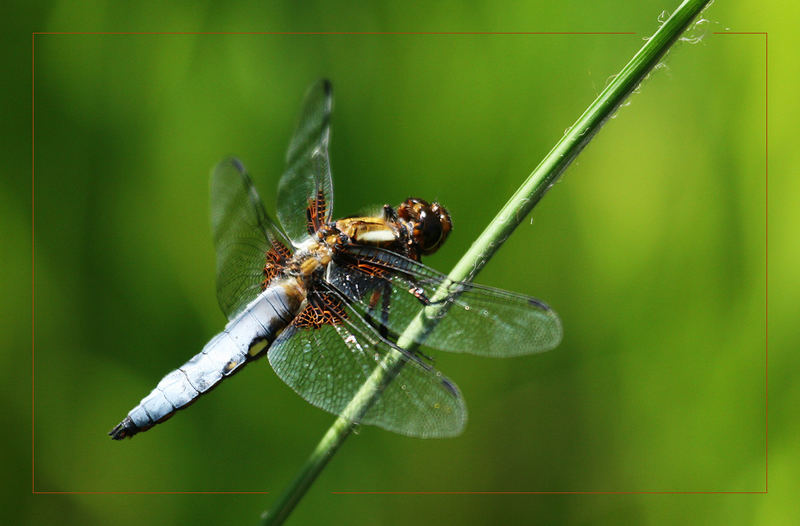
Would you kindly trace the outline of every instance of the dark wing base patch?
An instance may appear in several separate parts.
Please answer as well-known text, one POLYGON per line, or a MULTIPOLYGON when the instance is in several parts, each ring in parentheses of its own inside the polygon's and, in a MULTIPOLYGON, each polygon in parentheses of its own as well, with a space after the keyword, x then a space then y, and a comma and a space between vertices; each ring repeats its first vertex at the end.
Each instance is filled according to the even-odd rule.
POLYGON ((308 200, 308 207, 306 208, 307 222, 307 227, 308 233, 312 236, 325 225, 328 211, 328 205, 326 201, 325 195, 320 188, 316 193, 315 197, 308 200))
POLYGON ((281 274, 285 267, 286 262, 291 258, 291 253, 287 247, 281 242, 276 240, 272 240, 270 250, 265 253, 265 262, 263 270, 264 279, 261 284, 262 291, 266 289, 271 281, 281 274))
POLYGON ((340 300, 329 294, 317 292, 314 292, 309 295, 309 303, 295 318, 292 322, 292 326, 302 329, 319 329, 325 325, 329 325, 334 326, 342 324, 347 315, 345 309, 340 300))

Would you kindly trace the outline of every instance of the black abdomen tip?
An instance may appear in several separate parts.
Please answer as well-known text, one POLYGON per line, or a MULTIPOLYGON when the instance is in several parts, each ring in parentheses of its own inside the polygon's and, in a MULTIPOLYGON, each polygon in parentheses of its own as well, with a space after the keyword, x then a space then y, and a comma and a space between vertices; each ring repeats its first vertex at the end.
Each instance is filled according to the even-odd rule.
POLYGON ((121 440, 132 436, 140 431, 140 429, 133 422, 130 417, 127 417, 111 430, 108 434, 115 440, 121 440))

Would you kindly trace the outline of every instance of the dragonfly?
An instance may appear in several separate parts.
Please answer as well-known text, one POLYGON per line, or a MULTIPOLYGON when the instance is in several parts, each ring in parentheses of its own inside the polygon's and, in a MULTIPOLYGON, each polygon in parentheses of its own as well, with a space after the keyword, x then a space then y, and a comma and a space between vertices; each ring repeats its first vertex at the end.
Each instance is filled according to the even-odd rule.
POLYGON ((402 366, 356 423, 372 425, 405 435, 424 438, 457 436, 465 428, 467 409, 457 385, 436 369, 431 353, 441 351, 496 357, 517 356, 556 348, 562 337, 561 321, 549 305, 528 296, 467 282, 455 282, 419 261, 442 246, 453 227, 449 212, 439 203, 411 197, 396 207, 385 205, 376 215, 332 219, 333 187, 329 158, 330 124, 333 101, 331 82, 323 79, 309 88, 287 152, 285 170, 278 184, 277 224, 268 214, 242 162, 231 157, 218 164, 211 173, 211 223, 216 255, 216 289, 219 305, 229 320, 223 331, 213 337, 197 355, 165 376, 108 434, 115 440, 130 437, 168 419, 231 376, 265 355, 278 377, 312 405, 340 416, 370 376, 393 353, 400 353, 402 366), (412 345, 398 346, 398 340, 415 317, 426 310, 436 312, 432 329, 412 334, 412 345))

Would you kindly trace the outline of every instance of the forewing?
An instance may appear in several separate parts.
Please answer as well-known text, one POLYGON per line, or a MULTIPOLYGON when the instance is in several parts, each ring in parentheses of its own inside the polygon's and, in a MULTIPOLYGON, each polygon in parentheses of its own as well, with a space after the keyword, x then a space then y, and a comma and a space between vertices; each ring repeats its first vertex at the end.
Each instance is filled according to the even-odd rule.
POLYGON ((347 249, 346 257, 338 257, 338 263, 330 267, 328 280, 354 303, 355 308, 376 327, 383 328, 389 338, 397 338, 423 307, 429 330, 416 336, 415 342, 428 348, 451 352, 462 352, 491 357, 508 357, 545 351, 556 347, 562 338, 561 324, 557 314, 544 303, 531 297, 498 289, 462 282, 451 283, 445 295, 436 300, 435 294, 447 276, 420 263, 388 251, 370 247, 354 246, 347 249))
MULTIPOLYGON (((307 401, 320 408, 337 415, 342 413, 377 367, 386 367, 384 360, 388 353, 401 352, 382 338, 353 311, 341 303, 342 313, 316 327, 294 322, 278 338, 269 349, 268 358, 277 375, 307 401)), ((398 373, 359 421, 364 424, 373 425, 405 435, 426 438, 456 436, 462 431, 466 422, 466 408, 457 387, 439 372, 408 354, 403 354, 404 362, 398 373)))
POLYGON ((318 210, 323 221, 330 221, 333 201, 333 194, 328 151, 330 132, 330 117, 332 109, 332 87, 328 80, 320 80, 310 88, 305 97, 300 117, 290 143, 286 158, 286 167, 278 187, 278 218, 286 233, 295 245, 299 245, 308 235, 308 218, 305 212, 311 203, 322 203, 322 208, 318 210))
POLYGON ((233 157, 219 163, 212 172, 210 194, 212 234, 217 256, 217 297, 221 308, 228 319, 232 319, 253 299, 258 295, 266 284, 278 274, 286 258, 290 255, 286 239, 267 214, 250 178, 241 162, 233 157))

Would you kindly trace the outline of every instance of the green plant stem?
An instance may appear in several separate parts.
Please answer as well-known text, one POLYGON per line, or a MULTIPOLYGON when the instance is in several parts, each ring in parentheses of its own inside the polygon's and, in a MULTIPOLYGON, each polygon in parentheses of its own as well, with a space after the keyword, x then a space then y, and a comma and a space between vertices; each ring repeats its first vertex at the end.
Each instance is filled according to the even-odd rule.
MULTIPOLYGON (((641 83, 666 52, 705 7, 709 0, 685 0, 633 57, 564 135, 514 194, 448 275, 450 281, 468 281, 474 277, 556 181, 566 168, 613 114, 632 91, 641 83)), ((394 351, 387 354, 325 434, 296 478, 275 504, 272 511, 263 515, 262 522, 265 526, 282 524, 335 452, 351 432, 354 425, 369 409, 405 363, 404 354, 394 351)), ((412 321, 397 341, 398 348, 413 349, 413 342, 432 328, 439 314, 436 307, 425 307, 412 321)), ((430 298, 435 302, 448 294, 448 287, 446 283, 430 298)))

